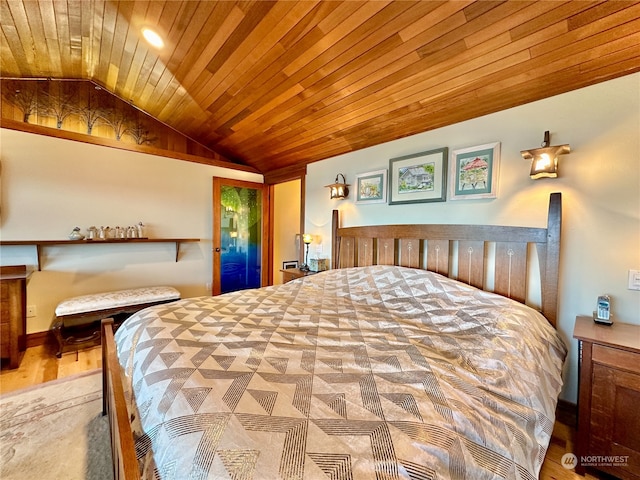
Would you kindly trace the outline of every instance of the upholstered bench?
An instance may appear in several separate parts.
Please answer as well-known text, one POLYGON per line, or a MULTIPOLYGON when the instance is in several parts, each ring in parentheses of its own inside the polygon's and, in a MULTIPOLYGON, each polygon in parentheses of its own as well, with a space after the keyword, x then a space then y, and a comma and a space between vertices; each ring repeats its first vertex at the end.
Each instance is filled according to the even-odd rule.
POLYGON ((65 351, 72 351, 100 344, 100 320, 113 316, 116 326, 134 313, 150 306, 174 301, 180 299, 180 292, 171 286, 154 286, 141 288, 99 293, 80 296, 67 299, 58 304, 55 310, 56 317, 52 326, 53 332, 60 346, 56 355, 59 359, 65 351))

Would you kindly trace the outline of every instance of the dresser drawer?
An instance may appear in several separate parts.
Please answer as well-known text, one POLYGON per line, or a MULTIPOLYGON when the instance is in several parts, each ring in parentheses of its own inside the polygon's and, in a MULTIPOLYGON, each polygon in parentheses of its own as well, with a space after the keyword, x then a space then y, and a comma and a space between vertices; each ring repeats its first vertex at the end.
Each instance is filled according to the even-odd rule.
POLYGON ((8 303, 8 302, 10 298, 10 286, 5 283, 0 283, 0 300, 3 306, 8 303))
POLYGON ((610 347, 602 345, 594 344, 592 352, 592 361, 594 362, 621 370, 626 370, 635 373, 640 374, 640 355, 620 349, 610 347))
POLYGON ((10 355, 10 329, 8 323, 2 322, 4 323, 0 323, 0 358, 8 358, 10 355))

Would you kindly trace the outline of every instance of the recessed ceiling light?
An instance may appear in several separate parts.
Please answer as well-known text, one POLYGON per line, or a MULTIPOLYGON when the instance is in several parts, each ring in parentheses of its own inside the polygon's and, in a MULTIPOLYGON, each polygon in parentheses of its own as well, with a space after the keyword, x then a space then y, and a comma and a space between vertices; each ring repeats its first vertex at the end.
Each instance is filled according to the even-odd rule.
POLYGON ((153 46, 157 48, 161 48, 165 45, 162 39, 157 33, 152 30, 148 28, 143 28, 142 31, 143 35, 148 42, 153 46))

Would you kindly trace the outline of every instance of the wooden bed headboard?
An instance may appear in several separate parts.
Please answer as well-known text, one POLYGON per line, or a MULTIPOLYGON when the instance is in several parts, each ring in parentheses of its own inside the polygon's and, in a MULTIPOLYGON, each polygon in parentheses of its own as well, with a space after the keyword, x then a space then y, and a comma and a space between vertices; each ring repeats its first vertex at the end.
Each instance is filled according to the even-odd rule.
POLYGON ((395 265, 426 269, 483 289, 497 293, 523 303, 527 303, 529 274, 532 268, 539 267, 541 303, 540 310, 552 325, 556 326, 557 314, 561 220, 561 193, 551 193, 546 228, 482 225, 421 224, 413 225, 386 225, 339 227, 339 211, 333 210, 332 235, 332 268, 378 265, 395 265))

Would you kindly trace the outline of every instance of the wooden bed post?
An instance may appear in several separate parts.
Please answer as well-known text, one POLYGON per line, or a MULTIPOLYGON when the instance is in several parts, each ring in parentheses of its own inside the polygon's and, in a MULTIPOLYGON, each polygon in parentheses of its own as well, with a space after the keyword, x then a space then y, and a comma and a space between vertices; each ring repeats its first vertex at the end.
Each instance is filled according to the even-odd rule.
POLYGON ((133 435, 124 392, 123 381, 117 355, 113 329, 113 318, 108 318, 101 321, 102 334, 103 362, 102 366, 103 374, 103 414, 109 415, 109 423, 111 434, 111 440, 114 480, 139 480, 140 476, 133 435))
POLYGON ((545 274, 542 280, 546 282, 542 285, 542 312, 552 325, 556 327, 558 308, 558 299, 560 252, 560 244, 562 216, 562 200, 561 193, 557 192, 550 195, 547 228, 547 243, 545 265, 545 274))
MULTIPOLYGON (((108 415, 109 411, 109 397, 111 392, 109 386, 108 376, 109 372, 108 364, 109 360, 108 358, 109 350, 103 347, 101 351, 102 357, 102 390, 103 394, 102 403, 103 407, 102 410, 102 416, 108 415)), ((105 330, 108 324, 112 330, 113 328, 114 322, 113 318, 101 319, 101 344, 105 345, 105 330)))

